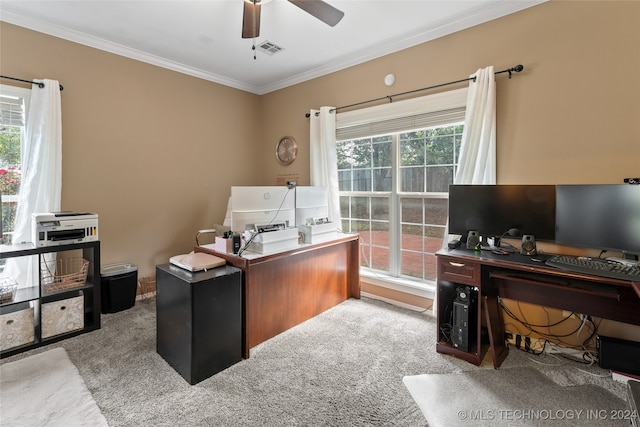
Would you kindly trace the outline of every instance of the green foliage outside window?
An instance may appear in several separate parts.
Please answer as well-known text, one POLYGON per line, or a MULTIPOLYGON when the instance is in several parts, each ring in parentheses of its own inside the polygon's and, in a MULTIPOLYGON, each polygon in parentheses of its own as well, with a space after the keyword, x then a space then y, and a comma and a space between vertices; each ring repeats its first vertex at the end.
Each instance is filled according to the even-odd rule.
POLYGON ((2 195, 2 221, 3 241, 5 236, 14 229, 15 217, 17 206, 17 196, 19 192, 22 174, 21 161, 21 131, 20 127, 6 126, 0 127, 0 191, 2 195))

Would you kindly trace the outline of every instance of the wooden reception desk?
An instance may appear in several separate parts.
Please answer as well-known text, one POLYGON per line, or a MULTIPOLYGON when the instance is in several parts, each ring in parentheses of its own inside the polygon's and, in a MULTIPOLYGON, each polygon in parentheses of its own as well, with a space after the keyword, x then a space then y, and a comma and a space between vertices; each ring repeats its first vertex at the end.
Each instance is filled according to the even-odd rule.
POLYGON ((360 298, 359 251, 359 235, 341 234, 338 238, 315 244, 302 244, 294 249, 271 254, 261 254, 245 251, 241 257, 230 253, 218 252, 211 247, 203 246, 194 247, 194 251, 208 253, 226 260, 229 264, 242 270, 243 282, 243 353, 245 358, 249 357, 250 349, 284 331, 309 319, 350 298, 360 298))

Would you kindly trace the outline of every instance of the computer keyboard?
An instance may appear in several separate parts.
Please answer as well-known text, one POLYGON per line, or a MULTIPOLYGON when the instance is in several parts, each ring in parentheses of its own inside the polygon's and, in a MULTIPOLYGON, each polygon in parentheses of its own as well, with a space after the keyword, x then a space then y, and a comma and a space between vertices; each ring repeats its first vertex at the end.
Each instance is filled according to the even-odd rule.
POLYGON ((546 265, 570 271, 588 274, 597 276, 623 280, 634 281, 640 280, 640 266, 628 266, 616 261, 610 261, 603 259, 584 257, 576 257, 570 256, 554 255, 544 262, 546 265))

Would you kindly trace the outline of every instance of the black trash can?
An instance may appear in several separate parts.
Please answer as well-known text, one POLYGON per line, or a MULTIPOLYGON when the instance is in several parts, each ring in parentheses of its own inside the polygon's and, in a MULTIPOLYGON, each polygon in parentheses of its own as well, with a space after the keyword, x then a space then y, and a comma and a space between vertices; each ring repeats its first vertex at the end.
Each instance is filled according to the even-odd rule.
POLYGON ((135 301, 137 288, 137 266, 129 263, 119 263, 101 267, 101 313, 113 313, 125 310, 131 308, 135 305, 135 301))

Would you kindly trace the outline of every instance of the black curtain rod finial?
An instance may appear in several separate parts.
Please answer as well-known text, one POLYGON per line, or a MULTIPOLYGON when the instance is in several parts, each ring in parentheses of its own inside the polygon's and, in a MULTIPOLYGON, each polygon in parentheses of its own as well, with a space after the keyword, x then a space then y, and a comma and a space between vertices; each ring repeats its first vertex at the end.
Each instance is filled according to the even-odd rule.
POLYGON ((520 72, 524 69, 523 65, 520 64, 508 69, 509 79, 513 78, 512 77, 512 72, 520 72))

